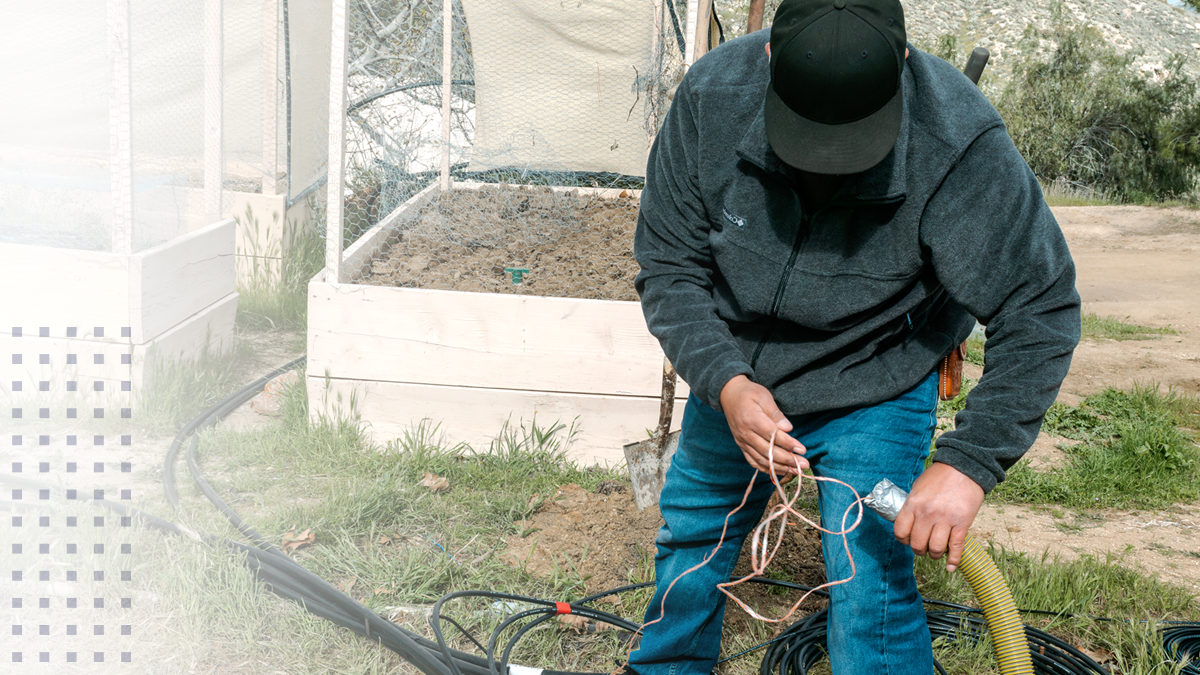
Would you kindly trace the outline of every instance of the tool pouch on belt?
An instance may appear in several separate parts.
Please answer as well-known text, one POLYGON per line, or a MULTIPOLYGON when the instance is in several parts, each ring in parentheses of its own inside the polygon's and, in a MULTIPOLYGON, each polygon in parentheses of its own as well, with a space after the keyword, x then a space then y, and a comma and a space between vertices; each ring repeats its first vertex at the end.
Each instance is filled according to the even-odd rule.
POLYGON ((965 355, 965 340, 939 363, 939 394, 941 400, 951 400, 960 393, 962 381, 962 366, 965 355))

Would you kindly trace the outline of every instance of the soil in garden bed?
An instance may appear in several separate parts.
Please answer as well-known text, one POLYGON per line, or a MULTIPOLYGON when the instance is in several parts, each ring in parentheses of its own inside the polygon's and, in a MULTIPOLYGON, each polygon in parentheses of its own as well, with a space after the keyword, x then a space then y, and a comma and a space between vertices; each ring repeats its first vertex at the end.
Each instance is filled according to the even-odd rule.
POLYGON ((370 276, 362 282, 373 285, 479 292, 634 301, 638 299, 632 283, 639 267, 631 254, 639 201, 630 191, 614 199, 541 188, 489 187, 473 190, 454 190, 436 195, 407 226, 394 236, 385 255, 372 263, 370 276))

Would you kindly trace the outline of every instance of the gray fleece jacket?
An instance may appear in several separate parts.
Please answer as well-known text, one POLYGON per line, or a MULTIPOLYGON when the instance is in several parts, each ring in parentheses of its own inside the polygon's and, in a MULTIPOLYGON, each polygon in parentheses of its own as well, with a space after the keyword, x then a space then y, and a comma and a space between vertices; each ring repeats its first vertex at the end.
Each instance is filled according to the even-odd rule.
POLYGON ((709 406, 718 407, 720 390, 739 373, 768 388, 783 412, 792 415, 874 404, 895 397, 919 383, 973 328, 976 318, 987 327, 986 366, 953 430, 938 438, 935 460, 954 466, 990 492, 1033 442, 1066 374, 1080 331, 1080 305, 1071 253, 1032 173, 1012 143, 997 112, 969 80, 948 63, 912 48, 903 77, 905 104, 901 135, 893 151, 878 166, 850 177, 829 202, 814 213, 805 212, 788 169, 770 148, 764 130, 763 105, 768 73, 767 29, 721 45, 698 61, 683 79, 650 153, 635 242, 640 271, 635 282, 649 328, 692 391, 709 406))

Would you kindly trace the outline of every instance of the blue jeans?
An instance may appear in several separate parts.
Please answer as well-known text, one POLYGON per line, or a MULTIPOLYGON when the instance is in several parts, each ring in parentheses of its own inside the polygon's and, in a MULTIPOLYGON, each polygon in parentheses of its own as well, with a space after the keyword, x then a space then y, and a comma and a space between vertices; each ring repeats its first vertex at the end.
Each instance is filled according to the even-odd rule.
MULTIPOLYGON (((861 524, 847 537, 857 570, 854 580, 830 588, 831 597, 828 636, 829 657, 834 674, 929 675, 934 671, 930 639, 913 572, 913 552, 894 538, 892 524, 866 508, 861 524)), ((735 443, 724 415, 692 396, 687 403, 677 452, 668 471, 659 504, 665 523, 657 536, 656 575, 658 587, 644 621, 658 619, 666 585, 711 553, 719 540, 726 516, 739 504, 754 472, 735 443)), ((936 422, 937 379, 936 372, 902 396, 873 406, 790 417, 794 437, 807 447, 806 456, 816 474, 844 481, 864 496, 884 477, 907 490, 923 470, 936 422)), ((718 659, 726 598, 715 586, 729 579, 744 540, 759 521, 774 488, 765 474, 759 474, 746 506, 730 519, 725 541, 707 565, 678 580, 666 598, 665 619, 646 628, 639 649, 631 654, 630 667, 637 675, 708 675, 718 659)), ((822 526, 833 531, 842 531, 842 516, 855 498, 846 487, 834 483, 818 482, 822 526)), ((821 535, 828 580, 845 579, 851 572, 841 536, 821 535)), ((846 522, 852 524, 858 512, 853 510, 846 522)))

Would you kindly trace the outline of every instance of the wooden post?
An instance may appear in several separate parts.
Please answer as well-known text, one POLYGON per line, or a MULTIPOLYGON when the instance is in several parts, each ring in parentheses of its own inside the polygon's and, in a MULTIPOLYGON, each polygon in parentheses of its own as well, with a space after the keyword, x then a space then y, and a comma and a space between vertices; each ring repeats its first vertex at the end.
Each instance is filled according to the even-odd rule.
POLYGON ((692 55, 689 65, 706 54, 711 44, 713 0, 699 0, 697 7, 696 23, 694 27, 694 34, 692 55))
POLYGON ((204 56, 205 72, 204 79, 205 99, 204 122, 204 162, 203 177, 204 183, 205 225, 214 223, 222 219, 223 166, 223 0, 205 0, 204 13, 204 56))
POLYGON ((130 37, 130 0, 107 0, 107 19, 110 95, 110 184, 112 203, 112 252, 131 256, 133 252, 133 194, 131 126, 132 93, 130 37))
POLYGON ((688 0, 686 25, 685 30, 685 67, 689 67, 694 62, 695 58, 696 41, 698 20, 699 6, 701 0, 688 0))
POLYGON ((663 32, 665 23, 664 6, 663 0, 653 0, 654 19, 651 23, 652 27, 651 44, 651 70, 645 79, 646 85, 638 84, 643 89, 646 96, 646 100, 643 111, 647 125, 646 147, 647 151, 651 148, 656 137, 658 122, 656 111, 657 106, 658 88, 649 84, 653 81, 655 75, 664 64, 663 53, 663 32))
POLYGON ((279 13, 278 0, 264 0, 262 32, 263 41, 262 56, 262 169, 262 195, 274 195, 278 193, 278 57, 279 13))
POLYGON ((443 0, 443 37, 442 92, 442 151, 440 175, 440 185, 443 192, 451 189, 450 166, 451 142, 451 112, 452 78, 453 22, 453 0, 443 0))
POLYGON ((748 34, 762 29, 763 25, 765 9, 765 0, 751 0, 749 7, 747 28, 746 33, 748 34))
POLYGON ((342 280, 343 223, 344 217, 345 143, 348 49, 348 0, 333 0, 330 72, 329 117, 329 146, 326 213, 327 218, 326 281, 339 284, 342 280))
POLYGON ((654 19, 652 23, 651 51, 652 61, 656 68, 661 62, 660 53, 662 34, 665 22, 663 0, 653 0, 654 19))

